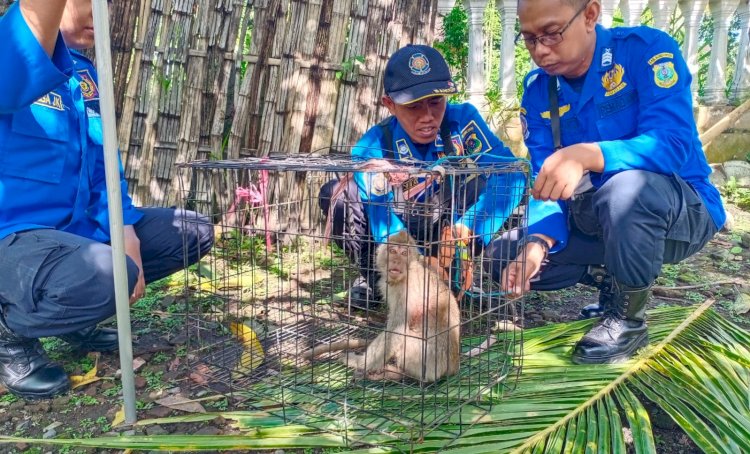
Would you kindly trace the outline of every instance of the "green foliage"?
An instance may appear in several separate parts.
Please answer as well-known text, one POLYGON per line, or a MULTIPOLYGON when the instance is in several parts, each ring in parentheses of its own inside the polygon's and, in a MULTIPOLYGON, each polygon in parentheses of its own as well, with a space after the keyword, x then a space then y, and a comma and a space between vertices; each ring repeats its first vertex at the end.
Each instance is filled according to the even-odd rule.
POLYGON ((361 55, 357 55, 349 59, 345 60, 341 64, 341 70, 335 72, 335 77, 337 80, 346 79, 350 78, 356 71, 357 68, 365 63, 365 57, 361 55))
POLYGON ((734 177, 730 177, 726 184, 721 189, 722 194, 727 201, 734 204, 743 209, 750 210, 750 188, 740 186, 736 178, 734 177))
POLYGON ((502 19, 498 10, 495 6, 494 2, 489 2, 485 10, 483 23, 484 35, 485 40, 484 45, 486 85, 490 90, 496 87, 500 77, 500 69, 501 67, 500 60, 502 37, 502 19))
MULTIPOLYGON (((384 427, 391 435, 379 435, 366 428, 359 429, 352 415, 347 413, 347 424, 308 415, 305 410, 285 409, 284 415, 293 417, 300 424, 287 424, 281 416, 257 411, 223 413, 219 415, 188 415, 178 421, 160 420, 159 424, 198 421, 221 417, 235 421, 234 427, 241 435, 203 436, 179 435, 159 436, 103 437, 96 439, 46 440, 61 447, 95 447, 113 449, 194 451, 203 450, 297 449, 303 452, 319 452, 328 448, 351 448, 345 437, 357 440, 364 436, 369 446, 353 452, 435 452, 440 451, 496 453, 569 452, 656 452, 656 442, 647 408, 656 406, 668 415, 703 452, 750 452, 750 408, 746 399, 750 376, 750 334, 711 311, 707 302, 699 307, 663 307, 649 311, 650 345, 629 362, 609 365, 575 365, 570 362, 571 348, 591 326, 592 320, 553 325, 524 331, 523 370, 515 387, 485 414, 468 405, 443 425, 448 431, 436 430, 415 445, 401 444, 393 437, 405 429, 400 425, 384 427), (466 430, 458 440, 450 431, 467 422, 466 430), (627 440, 623 435, 624 428, 629 428, 627 440)), ((4 443, 34 442, 26 439, 6 437, 4 443)), ((443 396, 447 408, 451 404, 450 397, 443 396)), ((290 403, 301 396, 287 395, 290 403)), ((139 409, 152 405, 138 402, 139 409)))
POLYGON ((444 18, 442 31, 444 36, 442 40, 438 40, 434 42, 433 46, 442 53, 448 64, 454 72, 453 77, 460 92, 464 91, 466 86, 468 55, 469 50, 468 45, 468 16, 463 6, 463 2, 459 0, 449 14, 444 18))
POLYGON ((153 391, 163 390, 166 386, 162 379, 164 371, 145 371, 142 375, 145 380, 147 385, 147 389, 153 391))

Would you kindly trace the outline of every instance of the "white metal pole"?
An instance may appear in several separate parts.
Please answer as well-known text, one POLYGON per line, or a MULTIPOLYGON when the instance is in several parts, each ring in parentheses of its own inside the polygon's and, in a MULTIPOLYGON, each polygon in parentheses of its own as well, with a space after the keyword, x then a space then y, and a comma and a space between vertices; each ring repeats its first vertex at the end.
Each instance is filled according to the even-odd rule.
POLYGON ((116 310, 119 343, 121 378, 126 424, 132 424, 136 422, 135 392, 129 298, 126 259, 124 243, 122 206, 116 125, 110 43, 109 18, 107 0, 92 0, 95 38, 96 61, 100 102, 100 109, 103 132, 103 143, 112 253, 115 284, 116 310))

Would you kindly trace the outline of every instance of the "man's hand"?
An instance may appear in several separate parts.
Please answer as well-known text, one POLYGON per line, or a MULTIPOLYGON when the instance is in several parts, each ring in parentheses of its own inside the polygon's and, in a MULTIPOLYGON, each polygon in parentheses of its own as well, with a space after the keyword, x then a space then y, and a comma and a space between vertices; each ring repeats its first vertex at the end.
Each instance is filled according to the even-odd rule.
POLYGON ((64 9, 66 4, 66 0, 21 0, 19 5, 21 13, 32 32, 39 42, 42 47, 49 56, 53 55, 54 50, 64 9))
POLYGON ((124 226, 125 251, 126 255, 132 259, 137 265, 139 271, 139 275, 133 292, 130 296, 130 304, 134 304, 138 300, 145 295, 145 281, 140 250, 140 241, 136 234, 133 225, 124 226))
MULTIPOLYGON (((525 250, 518 254, 517 258, 506 266, 502 273, 500 283, 502 290, 509 293, 512 296, 519 296, 530 290, 530 280, 540 271, 542 263, 546 257, 546 252, 542 245, 530 242, 526 244, 525 250)), ((535 235, 545 240, 550 247, 554 246, 555 241, 546 235, 536 234, 535 235)))
POLYGON ((562 148, 551 155, 545 160, 538 174, 532 189, 532 194, 535 199, 543 201, 554 200, 566 200, 572 197, 576 188, 581 180, 585 171, 601 172, 604 167, 604 159, 599 145, 595 143, 581 143, 562 148))

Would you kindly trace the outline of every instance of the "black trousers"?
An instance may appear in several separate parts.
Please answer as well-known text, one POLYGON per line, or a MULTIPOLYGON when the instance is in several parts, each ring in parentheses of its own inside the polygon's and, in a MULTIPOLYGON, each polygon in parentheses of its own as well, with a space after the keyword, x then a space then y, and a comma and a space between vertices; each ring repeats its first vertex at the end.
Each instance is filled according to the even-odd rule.
MULTIPOLYGON (((8 326, 14 333, 29 338, 56 336, 91 326, 115 314, 115 301, 111 246, 76 235, 51 229, 37 229, 11 234, 0 241, 0 300, 8 326)), ((165 208, 141 208, 145 216, 133 226, 140 241, 144 278, 147 283, 163 278, 197 261, 210 250, 213 244, 213 225, 210 220, 194 212, 165 208)), ((133 292, 138 276, 138 267, 128 256, 127 261, 129 292, 133 292)))

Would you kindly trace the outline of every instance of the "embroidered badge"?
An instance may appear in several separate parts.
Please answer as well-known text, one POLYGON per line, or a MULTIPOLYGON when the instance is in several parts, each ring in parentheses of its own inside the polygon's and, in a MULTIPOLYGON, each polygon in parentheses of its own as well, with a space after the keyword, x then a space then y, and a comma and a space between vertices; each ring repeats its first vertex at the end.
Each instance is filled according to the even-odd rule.
POLYGON ((610 48, 605 48, 605 49, 602 55, 601 64, 602 67, 607 67, 612 65, 613 60, 613 56, 612 49, 610 48))
POLYGON ((664 88, 669 88, 675 85, 678 80, 678 75, 674 67, 673 62, 669 61, 662 63, 656 64, 652 66, 654 73, 654 80, 657 86, 664 88))
POLYGON ((658 60, 665 59, 673 59, 674 57, 675 56, 671 53, 667 52, 663 52, 653 56, 653 57, 649 59, 648 64, 648 65, 652 65, 658 61, 658 60))
POLYGON ((452 140, 455 155, 463 155, 464 153, 464 149, 463 145, 459 136, 453 136, 451 140, 452 140))
POLYGON ((65 107, 63 103, 61 95, 54 92, 49 92, 34 102, 34 104, 49 108, 51 108, 60 111, 64 111, 65 107))
POLYGON ((425 55, 421 53, 416 53, 411 56, 409 62, 409 67, 412 74, 421 76, 429 73, 431 69, 429 61, 425 55))
POLYGON ((463 145, 463 149, 466 154, 480 153, 485 148, 485 144, 489 143, 481 128, 479 128, 474 120, 472 120, 462 130, 461 134, 463 145))
POLYGON ((379 196, 385 195, 388 190, 388 184, 387 179, 384 173, 374 173, 370 174, 367 174, 367 177, 370 181, 370 193, 374 195, 379 196))
MULTIPOLYGON (((570 111, 571 107, 570 103, 565 105, 559 107, 559 115, 561 119, 566 113, 570 111)), ((540 116, 545 119, 551 119, 551 113, 550 111, 540 112, 540 116)))
POLYGON ((623 66, 617 63, 612 69, 606 72, 602 78, 602 85, 606 91, 604 96, 611 96, 617 93, 627 86, 627 83, 623 81, 625 71, 623 66))
POLYGON ((97 85, 90 73, 87 69, 85 69, 78 72, 78 73, 81 78, 80 86, 83 98, 87 101, 96 100, 99 98, 99 94, 97 85))
POLYGON ((482 141, 478 138, 476 133, 472 133, 465 141, 466 148, 470 154, 478 153, 482 151, 482 141))
POLYGON ((398 152, 401 157, 411 157, 412 155, 410 148, 406 141, 406 139, 400 139, 396 141, 396 148, 398 152))

